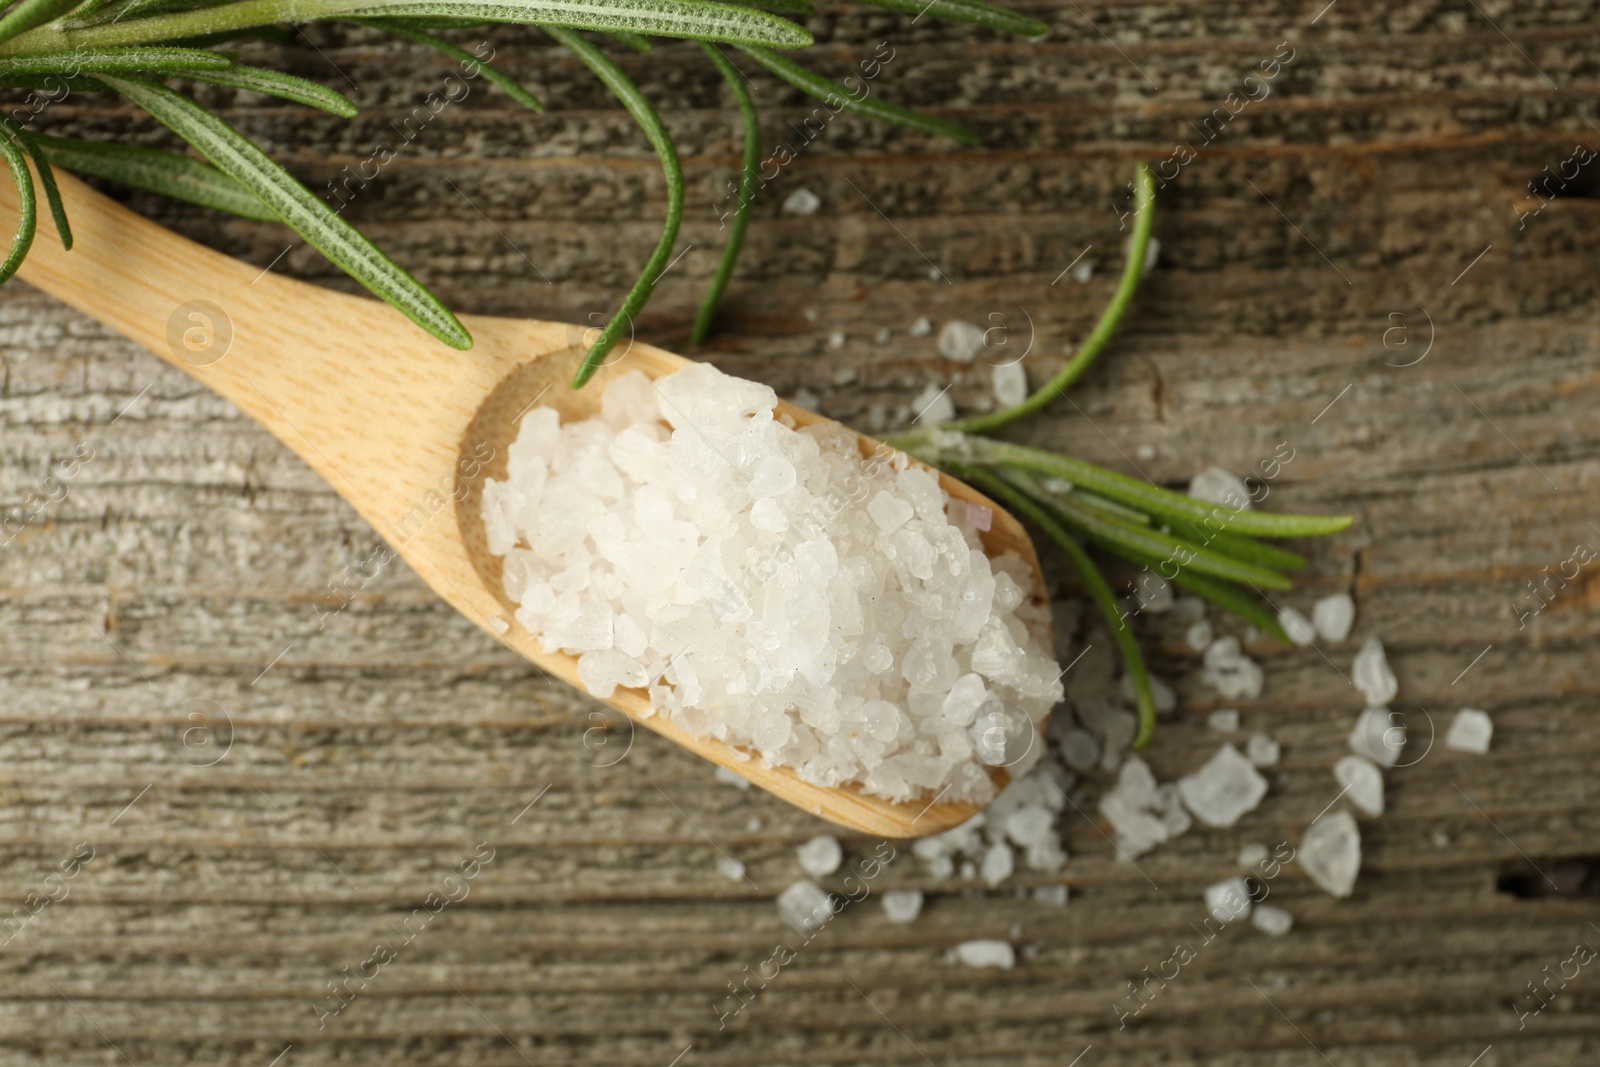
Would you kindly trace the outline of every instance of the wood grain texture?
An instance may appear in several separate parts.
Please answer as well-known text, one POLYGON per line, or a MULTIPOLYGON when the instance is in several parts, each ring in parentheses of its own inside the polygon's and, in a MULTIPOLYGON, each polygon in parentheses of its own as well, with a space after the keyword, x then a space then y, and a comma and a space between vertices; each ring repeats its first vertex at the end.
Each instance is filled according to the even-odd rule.
MULTIPOLYGON (((822 412, 865 430, 896 427, 929 381, 975 411, 989 391, 987 368, 949 364, 906 329, 917 315, 1037 328, 1029 375, 1048 376, 1109 295, 1122 237, 1111 205, 1137 157, 1157 162, 1285 39, 1297 58, 1160 196, 1160 258, 1121 337, 1071 398, 1018 436, 1175 485, 1209 462, 1244 471, 1286 440, 1297 449, 1268 503, 1288 510, 1351 510, 1357 526, 1317 546, 1295 605, 1346 588, 1360 604, 1355 637, 1321 652, 1253 645, 1269 680, 1243 718, 1284 744, 1266 804, 1232 831, 1194 832, 1128 867, 1085 819, 1064 821, 1073 900, 1062 910, 962 881, 935 883, 905 854, 872 883, 931 894, 915 926, 889 926, 872 899, 848 909, 723 1030, 712 1006, 786 934, 770 900, 798 874, 791 850, 822 827, 774 800, 713 783, 706 765, 643 731, 611 766, 580 744, 586 706, 455 614, 403 567, 386 568, 343 608, 328 586, 379 546, 378 536, 307 467, 227 403, 102 328, 21 285, 0 293, 0 503, 21 504, 82 441, 95 449, 66 491, 1 552, 0 895, 14 908, 85 841, 96 855, 0 954, 0 1063, 272 1063, 372 1062, 637 1065, 696 1064, 1069 1064, 1149 1065, 1523 1067, 1600 1061, 1600 981, 1588 967, 1520 1030, 1512 1005, 1596 932, 1594 899, 1499 892, 1501 876, 1568 878, 1563 862, 1600 852, 1594 580, 1589 569, 1519 630, 1526 581, 1600 540, 1593 408, 1600 385, 1600 208, 1585 180, 1518 229, 1528 182, 1600 137, 1593 3, 1332 5, 1192 3, 1026 4, 1053 32, 1038 45, 866 9, 826 9, 812 20, 819 66, 838 76, 885 39, 897 49, 875 92, 978 125, 987 147, 971 152, 841 116, 758 201, 745 264, 708 357, 727 370, 819 396, 822 412), (1389 814, 1363 823, 1365 868, 1354 899, 1334 902, 1290 868, 1273 890, 1298 921, 1285 940, 1228 930, 1122 1031, 1111 1006, 1202 919, 1200 896, 1246 841, 1289 841, 1335 794, 1331 770, 1359 701, 1341 675, 1368 634, 1387 641, 1407 712, 1442 725, 1464 704, 1493 713, 1496 747, 1482 759, 1441 750, 1388 777, 1389 814), (495 859, 321 1031, 315 1013, 329 981, 361 964, 481 841, 495 859), (971 937, 1007 937, 1026 950, 1014 972, 971 972, 943 962, 949 946, 971 937), (781 198, 803 185, 823 198, 817 216, 784 215, 781 198), (232 731, 183 735, 194 709, 227 716, 232 731), (1051 280, 1088 245, 1095 278, 1051 280), (749 884, 717 875, 718 849, 748 864, 749 884)), ((612 308, 655 238, 662 190, 643 140, 578 67, 530 33, 492 30, 499 60, 551 104, 529 117, 485 89, 436 116, 345 212, 462 311, 575 321, 612 308)), ((350 123, 209 88, 201 93, 308 179, 325 182, 369 154, 443 76, 447 66, 356 30, 313 28, 292 69, 350 92, 366 112, 350 123)), ((622 61, 662 109, 684 152, 691 197, 683 256, 639 325, 645 341, 680 349, 720 241, 712 206, 737 155, 737 122, 711 71, 669 45, 622 61)), ((1192 768, 1217 746, 1203 719, 1216 705, 1174 620, 1156 617, 1143 630, 1156 670, 1180 695, 1148 758, 1163 779, 1192 768)), ((282 232, 135 195, 133 207, 262 268, 289 245, 282 232)), ((74 95, 44 115, 43 129, 170 143, 150 121, 74 95)), ((773 144, 811 108, 751 69, 773 144)), ((347 288, 313 253, 293 245, 274 270, 347 288)), ((1059 594, 1076 585, 1047 558, 1059 594)))

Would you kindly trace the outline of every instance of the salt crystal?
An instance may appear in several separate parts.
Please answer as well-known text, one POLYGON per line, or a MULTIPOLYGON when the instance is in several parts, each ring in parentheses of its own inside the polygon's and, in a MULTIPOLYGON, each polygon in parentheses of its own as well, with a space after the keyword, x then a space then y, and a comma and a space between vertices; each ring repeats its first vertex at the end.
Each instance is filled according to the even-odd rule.
POLYGON ((1382 642, 1375 636, 1365 642, 1355 658, 1352 670, 1352 682, 1364 697, 1368 708, 1387 707, 1397 695, 1398 689, 1396 678, 1387 663, 1382 642))
POLYGON ((797 856, 798 862, 803 871, 814 878, 821 878, 831 874, 838 870, 842 862, 843 854, 841 844, 831 835, 818 835, 797 848, 797 856))
POLYGON ((1317 600, 1313 607, 1313 624, 1317 632, 1324 638, 1330 641, 1344 641, 1349 635, 1354 622, 1355 608, 1353 599, 1346 593, 1337 593, 1317 600))
POLYGON ((833 916, 833 897, 812 881, 802 880, 792 884, 778 896, 777 905, 780 916, 790 927, 801 933, 810 933, 824 925, 833 916))
POLYGON ((941 386, 930 382, 912 402, 911 409, 916 413, 915 422, 926 427, 936 426, 955 418, 955 408, 947 386, 941 386))
POLYGON ((748 791, 753 785, 748 779, 725 767, 717 766, 714 772, 714 777, 716 781, 737 787, 742 791, 748 791))
POLYGON ((1095 269, 1095 263, 1090 260, 1081 260, 1071 268, 1070 272, 1074 280, 1082 284, 1086 284, 1092 279, 1095 269))
POLYGON ((1382 815, 1384 810, 1384 787, 1381 773, 1375 764, 1362 756, 1350 755, 1339 759, 1334 768, 1334 776, 1341 786, 1342 793, 1360 810, 1372 816, 1382 815))
POLYGON ((1371 760, 1380 766, 1391 767, 1396 764, 1406 741, 1406 732, 1402 720, 1387 708, 1368 708, 1358 715, 1348 739, 1352 751, 1371 760))
POLYGON ((1042 806, 1029 805, 1012 812, 1006 820, 1006 832, 1008 837, 1018 845, 1026 847, 1044 841, 1054 832, 1054 813, 1042 806))
POLYGON ((1202 680, 1213 687, 1226 699, 1253 699, 1261 694, 1264 675, 1258 664, 1243 655, 1238 637, 1226 636, 1215 641, 1209 646, 1203 656, 1202 680))
POLYGON ((996 887, 1012 875, 1014 868, 1014 856, 1011 848, 1003 843, 995 843, 985 852, 980 869, 981 876, 990 887, 996 887))
POLYGON ((997 401, 1002 405, 1008 407, 1022 403, 1026 398, 1028 393, 1026 372, 1020 359, 1013 362, 994 366, 992 373, 992 388, 997 401))
POLYGON ((1156 447, 1148 443, 1142 443, 1135 447, 1135 454, 1136 458, 1142 461, 1148 461, 1153 460, 1158 456, 1158 451, 1156 447))
POLYGON ((1010 969, 1015 966, 1015 953, 1012 945, 1008 942, 988 939, 980 939, 962 942, 956 945, 952 953, 953 960, 967 967, 1010 969))
MULTIPOLYGON (((634 369, 607 382, 597 417, 562 423, 553 408, 534 408, 525 415, 507 459, 507 480, 485 488, 483 507, 516 619, 543 648, 572 655, 583 687, 603 698, 624 687, 648 693, 648 713, 693 737, 724 743, 733 754, 787 769, 816 787, 859 785, 866 794, 898 801, 934 796, 981 805, 995 797, 983 760, 1021 775, 1044 755, 1036 727, 1063 695, 1060 668, 1044 646, 1047 617, 1034 606, 1033 569, 1012 553, 987 557, 973 534, 990 516, 947 499, 936 478, 900 453, 863 458, 857 437, 828 422, 800 428, 778 412, 772 389, 694 363, 653 382, 634 369)), ((1024 845, 1030 863, 1064 863, 1057 841, 1049 837, 1024 845)))
POLYGON ((925 316, 919 316, 908 329, 909 336, 914 337, 919 337, 928 336, 932 331, 932 323, 929 317, 925 316))
POLYGON ((882 897, 882 906, 888 921, 899 924, 908 924, 914 921, 919 915, 924 902, 924 894, 918 890, 892 890, 884 893, 882 897))
POLYGON ((1251 501, 1249 491, 1242 479, 1222 468, 1214 466, 1203 470, 1193 477, 1188 488, 1188 495, 1192 498, 1225 506, 1234 510, 1249 510, 1251 501))
POLYGON ((1337 897, 1351 896, 1359 872, 1361 858, 1359 829, 1353 816, 1348 811, 1340 810, 1323 816, 1309 827, 1303 836, 1297 858, 1313 882, 1325 891, 1337 897))
POLYGON ((783 210, 792 213, 802 215, 810 215, 815 213, 821 204, 820 198, 806 188, 800 188, 788 195, 783 202, 783 210))
POLYGON ((874 335, 874 342, 878 344, 885 344, 892 338, 892 331, 890 327, 885 326, 879 328, 874 335))
POLYGON ((1481 755, 1488 752, 1493 732, 1493 724, 1488 714, 1480 710, 1464 707, 1457 713, 1445 738, 1446 748, 1481 755))
POLYGON ((937 344, 939 354, 948 359, 963 363, 971 363, 985 347, 985 332, 983 328, 972 323, 959 320, 952 320, 944 324, 940 331, 937 344))
POLYGON ((1230 827, 1242 816, 1257 807, 1267 792, 1267 782, 1250 762, 1231 744, 1225 744, 1199 771, 1179 779, 1178 789, 1186 806, 1201 822, 1213 827, 1230 827))
POLYGON ((1292 929, 1293 921, 1292 914, 1280 907, 1268 904, 1258 904, 1253 907, 1251 914, 1251 924, 1270 936, 1278 937, 1286 934, 1292 929))
POLYGON ((1207 727, 1214 731, 1224 733, 1236 733, 1240 727, 1240 713, 1235 709, 1217 709, 1207 716, 1207 727))
POLYGON ((1312 622, 1306 618, 1304 614, 1291 607, 1286 606, 1279 609, 1277 620, 1294 646, 1303 647, 1313 644, 1316 634, 1316 630, 1312 622))
POLYGON ((1069 897, 1069 888, 1065 885, 1037 886, 1033 892, 1034 899, 1040 903, 1057 907, 1063 907, 1067 904, 1069 897))
POLYGON ((747 866, 739 860, 723 856, 716 861, 716 870, 724 877, 731 881, 741 881, 745 876, 747 866))
POLYGON ((1281 751, 1279 743, 1268 735, 1258 733, 1252 735, 1246 742, 1245 754, 1251 763, 1258 767, 1268 767, 1276 765, 1280 759, 1281 751))
POLYGON ((1157 265, 1161 249, 1161 243, 1159 239, 1152 236, 1147 241, 1144 258, 1141 269, 1141 278, 1147 276, 1157 265))
POLYGON ((1248 917, 1252 909, 1252 904, 1247 883, 1242 876, 1233 876, 1206 887, 1204 894, 1207 910, 1213 918, 1224 924, 1248 917))
POLYGON ((1084 771, 1092 769, 1100 759, 1099 743, 1095 736, 1087 731, 1074 728, 1066 731, 1061 737, 1059 743, 1063 761, 1073 770, 1084 771))
POLYGON ((829 347, 833 349, 838 349, 843 347, 847 339, 847 335, 841 331, 832 331, 828 336, 827 342, 829 347))
POLYGON ((1270 852, 1264 844, 1258 843, 1249 843, 1241 848, 1236 861, 1239 867, 1246 870, 1253 870, 1266 862, 1270 856, 1270 852))

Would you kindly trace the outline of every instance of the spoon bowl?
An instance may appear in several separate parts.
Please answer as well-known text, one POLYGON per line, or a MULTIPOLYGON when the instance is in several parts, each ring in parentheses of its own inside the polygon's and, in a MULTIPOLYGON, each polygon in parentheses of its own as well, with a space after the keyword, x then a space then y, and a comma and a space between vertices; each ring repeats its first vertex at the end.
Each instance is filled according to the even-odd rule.
MULTIPOLYGON (((642 342, 626 342, 583 391, 567 386, 585 348, 585 327, 533 320, 461 315, 475 342, 470 352, 448 348, 380 301, 336 293, 244 264, 157 226, 64 174, 57 178, 75 238, 74 250, 64 252, 46 217, 20 274, 26 281, 128 337, 236 404, 322 475, 444 601, 546 674, 582 690, 574 656, 548 651, 511 619, 516 607, 503 591, 500 558, 490 554, 480 510, 484 479, 504 476, 507 453, 522 413, 536 404, 554 407, 565 422, 595 415, 607 380, 632 369, 654 380, 690 362, 642 342)), ((899 803, 866 795, 855 787, 823 788, 804 782, 792 769, 772 767, 715 739, 693 737, 651 711, 646 693, 621 688, 607 702, 635 721, 796 806, 846 828, 880 836, 909 837, 945 831, 973 816, 977 806, 933 800, 899 803)), ((991 528, 981 535, 986 553, 1016 552, 1035 575, 1029 595, 1044 602, 1037 558, 1024 528, 1003 509, 960 481, 939 473, 941 485, 952 497, 992 511, 991 528)), ((828 420, 780 400, 778 409, 801 426, 828 420)), ((0 218, 15 218, 14 189, 0 190, 0 218)), ((887 445, 856 434, 862 456, 882 454, 887 445)), ((1008 781, 1003 768, 990 771, 998 787, 1008 781)))

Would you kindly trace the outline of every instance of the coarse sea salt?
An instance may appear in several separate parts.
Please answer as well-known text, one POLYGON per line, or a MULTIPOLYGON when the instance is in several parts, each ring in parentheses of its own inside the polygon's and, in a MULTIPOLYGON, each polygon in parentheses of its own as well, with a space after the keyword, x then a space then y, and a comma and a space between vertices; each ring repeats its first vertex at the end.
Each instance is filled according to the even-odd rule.
POLYGON ((633 370, 608 382, 597 417, 562 424, 556 410, 538 406, 525 413, 507 458, 507 477, 484 484, 483 515, 490 552, 503 558, 504 585, 518 620, 547 650, 573 654, 583 687, 600 700, 625 687, 648 693, 652 710, 692 736, 716 738, 771 766, 793 767, 803 780, 823 788, 857 783, 869 794, 902 801, 929 795, 982 804, 995 796, 987 766, 1005 765, 1017 777, 1039 757, 1037 725, 1062 698, 1061 670, 1043 641, 1049 612, 1029 599, 1032 569, 1014 554, 988 558, 964 508, 951 506, 936 477, 897 452, 862 458, 856 436, 832 422, 794 428, 776 416, 773 390, 696 364, 654 381, 633 370))

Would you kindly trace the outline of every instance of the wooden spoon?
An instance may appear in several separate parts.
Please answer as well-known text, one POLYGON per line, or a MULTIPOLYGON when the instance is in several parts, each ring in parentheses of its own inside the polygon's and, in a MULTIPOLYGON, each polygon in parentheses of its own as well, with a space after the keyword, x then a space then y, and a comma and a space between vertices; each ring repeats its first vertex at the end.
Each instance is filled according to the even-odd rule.
MULTIPOLYGON (((138 216, 69 176, 58 177, 76 244, 64 252, 45 214, 21 277, 150 350, 237 405, 297 454, 353 506, 438 595, 469 619, 548 674, 582 690, 573 656, 543 652, 534 638, 511 620, 516 605, 503 593, 500 558, 489 554, 479 508, 483 478, 504 475, 505 459, 520 413, 536 401, 559 409, 564 420, 592 416, 608 378, 634 368, 653 378, 678 370, 689 361, 641 342, 620 346, 589 386, 577 392, 567 386, 583 350, 584 327, 540 321, 462 315, 476 345, 466 353, 446 347, 380 301, 344 295, 261 270, 187 240, 138 216)), ((767 768, 716 740, 690 736, 650 710, 645 693, 620 689, 607 703, 656 732, 812 814, 861 832, 898 838, 940 832, 963 822, 978 810, 971 804, 920 801, 898 804, 850 789, 810 786, 788 768, 767 768)), ((1033 597, 1044 599, 1037 558, 1026 532, 1011 515, 963 483, 940 473, 941 484, 952 497, 991 508, 993 524, 982 540, 989 555, 1016 551, 1034 570, 1033 597)), ((779 408, 803 425, 827 420, 780 400, 779 408)), ((16 217, 15 191, 1 182, 0 216, 16 217)), ((885 446, 862 435, 862 455, 881 454, 885 446)))

